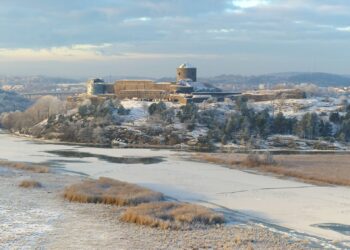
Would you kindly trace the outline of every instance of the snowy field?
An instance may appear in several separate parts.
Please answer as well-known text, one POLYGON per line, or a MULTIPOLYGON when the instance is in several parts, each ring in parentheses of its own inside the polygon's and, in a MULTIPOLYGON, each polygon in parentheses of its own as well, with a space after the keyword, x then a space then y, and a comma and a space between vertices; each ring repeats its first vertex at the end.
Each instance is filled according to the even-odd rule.
POLYGON ((65 170, 87 174, 94 178, 104 176, 139 184, 164 193, 179 200, 195 202, 210 206, 229 208, 244 215, 248 218, 288 228, 298 232, 346 244, 350 243, 350 235, 314 226, 327 223, 350 225, 350 189, 345 187, 317 186, 246 172, 227 169, 216 165, 190 161, 185 159, 190 154, 164 150, 132 149, 107 149, 37 143, 5 134, 0 134, 0 158, 12 161, 43 162, 54 162, 65 170), (50 150, 76 151, 118 157, 163 157, 163 162, 152 164, 131 164, 111 163, 93 156, 86 158, 65 158, 45 152, 50 150))
POLYGON ((267 109, 271 112, 274 111, 274 113, 282 112, 285 116, 290 117, 300 117, 309 111, 310 113, 314 112, 318 114, 326 113, 327 114, 341 110, 342 106, 342 100, 338 98, 327 97, 311 97, 313 98, 301 99, 278 99, 271 101, 253 102, 249 105, 256 110, 262 110, 267 109))

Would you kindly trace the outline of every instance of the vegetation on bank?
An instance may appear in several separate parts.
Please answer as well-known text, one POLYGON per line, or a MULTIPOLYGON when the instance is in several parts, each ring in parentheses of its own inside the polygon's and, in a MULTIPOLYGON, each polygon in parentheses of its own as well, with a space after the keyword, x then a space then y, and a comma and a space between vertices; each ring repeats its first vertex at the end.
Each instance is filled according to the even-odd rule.
POLYGON ((226 145, 231 143, 251 147, 259 147, 260 142, 273 135, 293 135, 303 139, 312 140, 322 139, 331 142, 339 141, 344 142, 350 142, 350 106, 341 111, 327 114, 306 113, 299 118, 287 117, 282 113, 272 114, 267 110, 257 111, 249 107, 247 99, 243 97, 239 98, 223 109, 212 106, 204 107, 194 104, 189 104, 182 106, 167 106, 164 102, 154 103, 144 109, 148 113, 147 122, 137 125, 130 125, 130 110, 124 108, 118 99, 108 99, 102 102, 93 103, 88 99, 73 109, 68 109, 65 104, 52 97, 45 97, 40 99, 32 106, 23 112, 4 113, 0 117, 0 125, 9 130, 47 139, 58 139, 63 141, 109 145, 116 141, 120 144, 153 145, 175 145, 186 144, 209 148, 216 144, 226 145), (200 129, 201 133, 194 133, 200 129))
POLYGON ((320 184, 350 186, 350 175, 348 163, 350 159, 350 156, 346 154, 342 155, 336 154, 287 155, 274 155, 274 156, 267 152, 268 153, 252 153, 248 154, 228 153, 199 153, 193 156, 193 158, 202 161, 218 164, 220 164, 233 169, 252 169, 264 173, 270 173, 278 176, 295 178, 300 181, 315 184, 320 184))
POLYGON ((24 180, 20 182, 19 187, 24 188, 41 188, 42 186, 43 185, 39 182, 34 180, 24 180))
MULTIPOLYGON (((284 135, 294 135, 304 139, 314 140, 321 139, 332 141, 338 140, 344 142, 350 142, 350 106, 344 110, 344 116, 337 112, 331 113, 329 117, 323 114, 319 115, 315 113, 305 113, 299 120, 295 117, 291 118, 285 117, 283 113, 279 113, 276 115, 271 115, 268 110, 258 111, 248 107, 248 101, 245 97, 236 99, 234 112, 229 113, 213 109, 201 110, 194 104, 189 104, 182 106, 176 114, 181 123, 187 124, 187 129, 192 131, 198 126, 205 126, 208 130, 207 137, 202 139, 216 143, 221 142, 223 145, 231 142, 238 144, 246 143, 254 145, 255 141, 261 139, 265 139, 269 136, 277 134, 284 135)), ((175 118, 175 114, 170 112, 162 102, 151 106, 149 110, 150 115, 158 115, 164 120, 172 122, 175 118)))
POLYGON ((64 198, 71 202, 90 203, 106 204, 118 206, 129 206, 120 218, 123 221, 153 227, 158 227, 164 229, 178 229, 184 226, 201 225, 211 225, 224 223, 224 216, 204 207, 187 203, 173 202, 166 202, 163 194, 132 184, 108 178, 101 177, 99 180, 86 180, 80 183, 67 187, 64 191, 64 198))
POLYGON ((12 168, 20 170, 32 172, 37 173, 49 173, 50 171, 49 167, 37 164, 34 164, 22 162, 15 162, 3 160, 0 160, 0 166, 12 168))
POLYGON ((256 112, 256 111, 248 107, 247 100, 243 98, 236 99, 236 111, 224 117, 220 112, 216 112, 211 110, 199 112, 197 109, 189 107, 183 108, 179 115, 184 121, 189 121, 193 125, 198 123, 206 125, 209 129, 208 135, 208 139, 225 144, 231 141, 238 142, 241 140, 248 141, 256 139, 264 139, 271 135, 277 134, 290 135, 295 135, 307 139, 323 139, 330 140, 338 139, 342 141, 350 141, 350 107, 346 110, 346 114, 342 117, 338 112, 330 114, 330 118, 313 113, 306 113, 299 120, 295 118, 287 118, 281 112, 273 116, 266 110, 256 112))
POLYGON ((163 200, 164 198, 162 194, 139 186, 107 178, 101 178, 97 180, 87 180, 81 183, 76 184, 66 188, 64 192, 64 198, 68 200, 73 202, 88 203, 98 203, 114 205, 121 206, 133 205, 137 205, 141 203, 153 202, 163 200))
POLYGON ((220 224, 224 223, 224 216, 211 210, 202 206, 187 203, 171 202, 160 202, 156 203, 141 204, 135 207, 131 207, 126 210, 123 214, 121 218, 122 221, 134 223, 141 225, 154 227, 158 227, 162 229, 176 228, 181 228, 182 225, 211 225, 220 224))

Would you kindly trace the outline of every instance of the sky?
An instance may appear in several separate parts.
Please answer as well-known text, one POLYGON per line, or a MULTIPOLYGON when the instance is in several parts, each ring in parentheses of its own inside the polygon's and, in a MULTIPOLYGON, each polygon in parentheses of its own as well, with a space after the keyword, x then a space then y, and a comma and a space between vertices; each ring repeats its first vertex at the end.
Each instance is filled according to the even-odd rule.
POLYGON ((247 75, 280 72, 326 72, 344 74, 350 74, 350 0, 345 0, 0 0, 0 75, 43 75, 73 77, 94 77, 111 75, 161 77, 175 75, 175 68, 182 63, 187 62, 197 66, 199 76, 211 76, 225 74, 238 74, 247 75))

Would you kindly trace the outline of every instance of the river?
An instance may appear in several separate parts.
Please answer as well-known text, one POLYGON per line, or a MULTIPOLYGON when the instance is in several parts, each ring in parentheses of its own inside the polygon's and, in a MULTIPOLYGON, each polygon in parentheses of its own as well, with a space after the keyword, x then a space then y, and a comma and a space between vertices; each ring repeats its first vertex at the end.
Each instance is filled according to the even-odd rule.
POLYGON ((87 175, 94 179, 103 176, 138 184, 162 192, 168 196, 178 200, 195 202, 216 208, 220 208, 232 215, 232 220, 242 221, 249 220, 262 223, 267 226, 290 234, 310 236, 323 241, 336 241, 347 245, 350 241, 350 189, 345 187, 323 186, 317 186, 255 173, 229 169, 217 165, 188 160, 190 153, 165 150, 135 149, 99 148, 39 142, 2 133, 0 133, 0 158, 12 161, 46 163, 60 171, 76 175, 87 175))

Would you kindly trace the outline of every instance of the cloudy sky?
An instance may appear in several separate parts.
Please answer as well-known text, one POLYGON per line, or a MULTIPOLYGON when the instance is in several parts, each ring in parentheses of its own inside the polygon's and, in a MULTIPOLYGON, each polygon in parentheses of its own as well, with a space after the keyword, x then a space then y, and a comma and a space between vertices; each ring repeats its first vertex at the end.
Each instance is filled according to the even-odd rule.
POLYGON ((350 74, 350 0, 344 0, 1 0, 0 11, 0 74, 16 75, 39 74, 60 76, 83 77, 106 75, 124 75, 157 77, 174 75, 174 68, 182 62, 189 62, 197 66, 202 77, 223 74, 255 74, 294 71, 317 71, 350 74))

